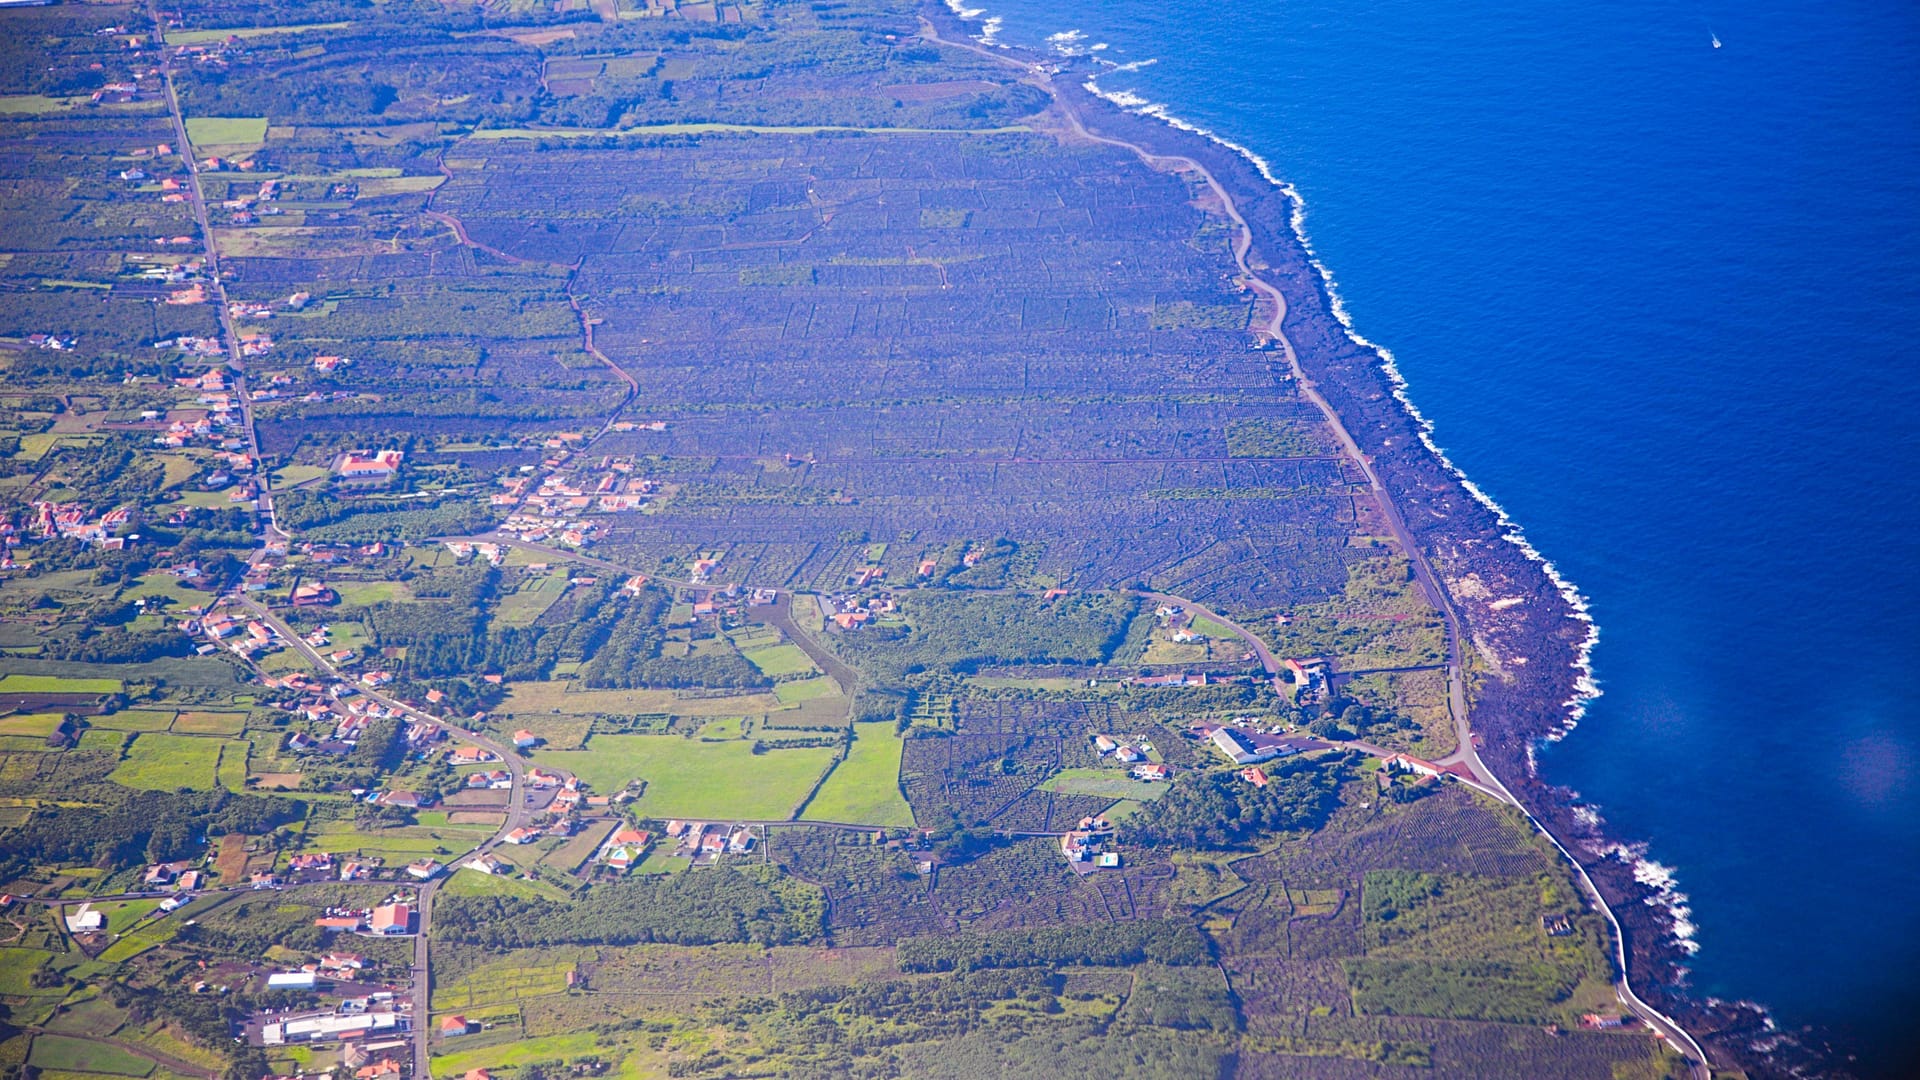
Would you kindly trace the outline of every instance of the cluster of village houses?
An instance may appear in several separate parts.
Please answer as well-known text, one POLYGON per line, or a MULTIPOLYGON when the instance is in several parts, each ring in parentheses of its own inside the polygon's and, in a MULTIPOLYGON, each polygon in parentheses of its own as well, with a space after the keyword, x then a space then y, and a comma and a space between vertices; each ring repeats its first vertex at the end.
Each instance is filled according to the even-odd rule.
POLYGON ((548 454, 539 467, 525 465, 518 476, 501 478, 502 490, 490 496, 491 506, 513 510, 500 531, 529 542, 549 542, 575 548, 587 545, 602 533, 603 525, 582 515, 641 510, 662 490, 656 481, 635 474, 636 464, 631 457, 600 456, 597 461, 562 472, 572 459, 574 448, 587 440, 583 433, 567 432, 544 440, 548 454))

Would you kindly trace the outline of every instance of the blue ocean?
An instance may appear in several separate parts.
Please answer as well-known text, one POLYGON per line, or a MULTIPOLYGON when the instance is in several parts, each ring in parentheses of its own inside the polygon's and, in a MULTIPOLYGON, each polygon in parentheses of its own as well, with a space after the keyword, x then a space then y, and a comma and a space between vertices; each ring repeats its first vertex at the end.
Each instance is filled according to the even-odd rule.
POLYGON ((1688 924, 1691 982, 1699 995, 1764 1003, 1786 1030, 1822 1024, 1863 1055, 1860 1071, 1897 1074, 1916 1045, 1912 1011, 1920 991, 1920 543, 1920 6, 1888 0, 1763 0, 1712 7, 1676 0, 1565 4, 1520 0, 970 0, 978 28, 1006 43, 1098 58, 1101 90, 1148 102, 1256 152, 1305 199, 1307 231, 1360 333, 1392 350, 1440 444, 1590 600, 1602 637, 1593 657, 1603 693, 1570 736, 1540 753, 1545 777, 1578 790, 1620 837, 1642 842, 1688 924))

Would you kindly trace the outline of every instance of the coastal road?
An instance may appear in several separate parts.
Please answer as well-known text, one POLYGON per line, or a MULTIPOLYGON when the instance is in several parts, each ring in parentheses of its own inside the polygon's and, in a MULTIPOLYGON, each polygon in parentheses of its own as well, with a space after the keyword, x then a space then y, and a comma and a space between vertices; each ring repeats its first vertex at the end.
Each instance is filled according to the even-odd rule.
POLYGON ((1475 778, 1475 786, 1519 808, 1569 861, 1589 897, 1612 926, 1616 955, 1615 992, 1622 1004, 1689 1058, 1694 1080, 1711 1080, 1709 1059, 1697 1041, 1676 1022, 1641 999, 1630 985, 1623 929, 1583 866, 1486 766, 1474 749, 1463 668, 1461 620, 1454 602, 1417 543, 1369 457, 1349 433, 1338 414, 1302 368, 1297 351, 1283 329, 1289 306, 1280 289, 1260 276, 1248 263, 1255 235, 1226 188, 1201 162, 1187 156, 1155 154, 1140 145, 1090 132, 1072 103, 1054 87, 1048 64, 1025 61, 1006 52, 942 37, 931 22, 922 18, 922 35, 929 40, 982 55, 1024 72, 1027 81, 1050 94, 1072 137, 1128 150, 1151 169, 1190 173, 1205 182, 1234 228, 1233 257, 1242 279, 1273 307, 1265 332, 1282 350, 1296 385, 1321 413, 1345 452, 1366 478, 1394 538, 1409 559, 1424 596, 1443 616, 1448 640, 1449 704, 1460 746, 1441 764, 1463 764, 1475 778))

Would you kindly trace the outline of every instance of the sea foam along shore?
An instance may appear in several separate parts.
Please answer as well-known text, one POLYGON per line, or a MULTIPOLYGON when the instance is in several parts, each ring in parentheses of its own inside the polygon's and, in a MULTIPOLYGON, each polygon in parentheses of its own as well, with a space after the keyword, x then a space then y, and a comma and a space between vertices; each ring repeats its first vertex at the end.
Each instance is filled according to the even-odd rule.
MULTIPOLYGON (((1568 605, 1569 617, 1582 624, 1582 640, 1571 663, 1575 678, 1557 724, 1543 736, 1547 742, 1560 741, 1578 725, 1592 702, 1603 694, 1591 660, 1601 632, 1587 598, 1567 576, 1528 540, 1521 526, 1501 504, 1466 475, 1434 438, 1434 425, 1412 400, 1410 386, 1390 349, 1365 337, 1356 328, 1331 270, 1318 255, 1306 227, 1306 202, 1295 186, 1277 175, 1264 157, 1245 145, 1176 115, 1166 106, 1126 90, 1108 90, 1100 86, 1098 72, 1082 82, 1086 92, 1121 109, 1152 118, 1241 155, 1287 198, 1291 231, 1320 279, 1332 313, 1350 340, 1377 356, 1395 399, 1414 421, 1423 445, 1468 494, 1494 516, 1503 538, 1537 566, 1568 605)), ((1598 807, 1576 804, 1574 815, 1594 829, 1596 841, 1587 845, 1594 855, 1617 859, 1631 869, 1634 879, 1651 891, 1645 902, 1663 912, 1668 931, 1683 954, 1693 956, 1700 948, 1688 896, 1678 888, 1675 870, 1648 857, 1645 845, 1603 840, 1598 807)), ((1006 48, 995 40, 1004 21, 958 0, 944 0, 946 6, 963 21, 983 20, 980 43, 1006 48)), ((1083 56, 1102 48, 1080 46, 1086 35, 1076 29, 1047 37, 1054 51, 1066 56, 1083 56)), ((1121 64, 1093 56, 1092 61, 1109 74, 1138 70, 1156 62, 1152 58, 1121 64)), ((1525 751, 1528 771, 1538 779, 1537 749, 1530 742, 1525 751)))

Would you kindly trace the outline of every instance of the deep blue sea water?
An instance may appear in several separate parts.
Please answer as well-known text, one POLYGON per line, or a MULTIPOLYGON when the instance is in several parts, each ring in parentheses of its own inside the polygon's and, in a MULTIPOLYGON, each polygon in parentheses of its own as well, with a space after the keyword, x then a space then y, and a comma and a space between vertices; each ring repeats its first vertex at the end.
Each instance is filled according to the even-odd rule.
POLYGON ((1645 841, 1688 898, 1698 949, 1691 976, 1699 993, 1766 1003, 1786 1026, 1827 1023, 1894 1075, 1915 1046, 1920 989, 1920 411, 1920 8, 1903 0, 1759 0, 1710 6, 1666 0, 1580 4, 1506 0, 968 0, 999 18, 999 39, 1044 50, 1052 34, 1113 63, 1154 63, 1101 76, 1102 89, 1131 92, 1254 150, 1305 197, 1308 231, 1361 333, 1393 350, 1441 444, 1590 599, 1603 636, 1594 658, 1605 693, 1572 735, 1542 753, 1542 771, 1596 803, 1619 835, 1645 841))

